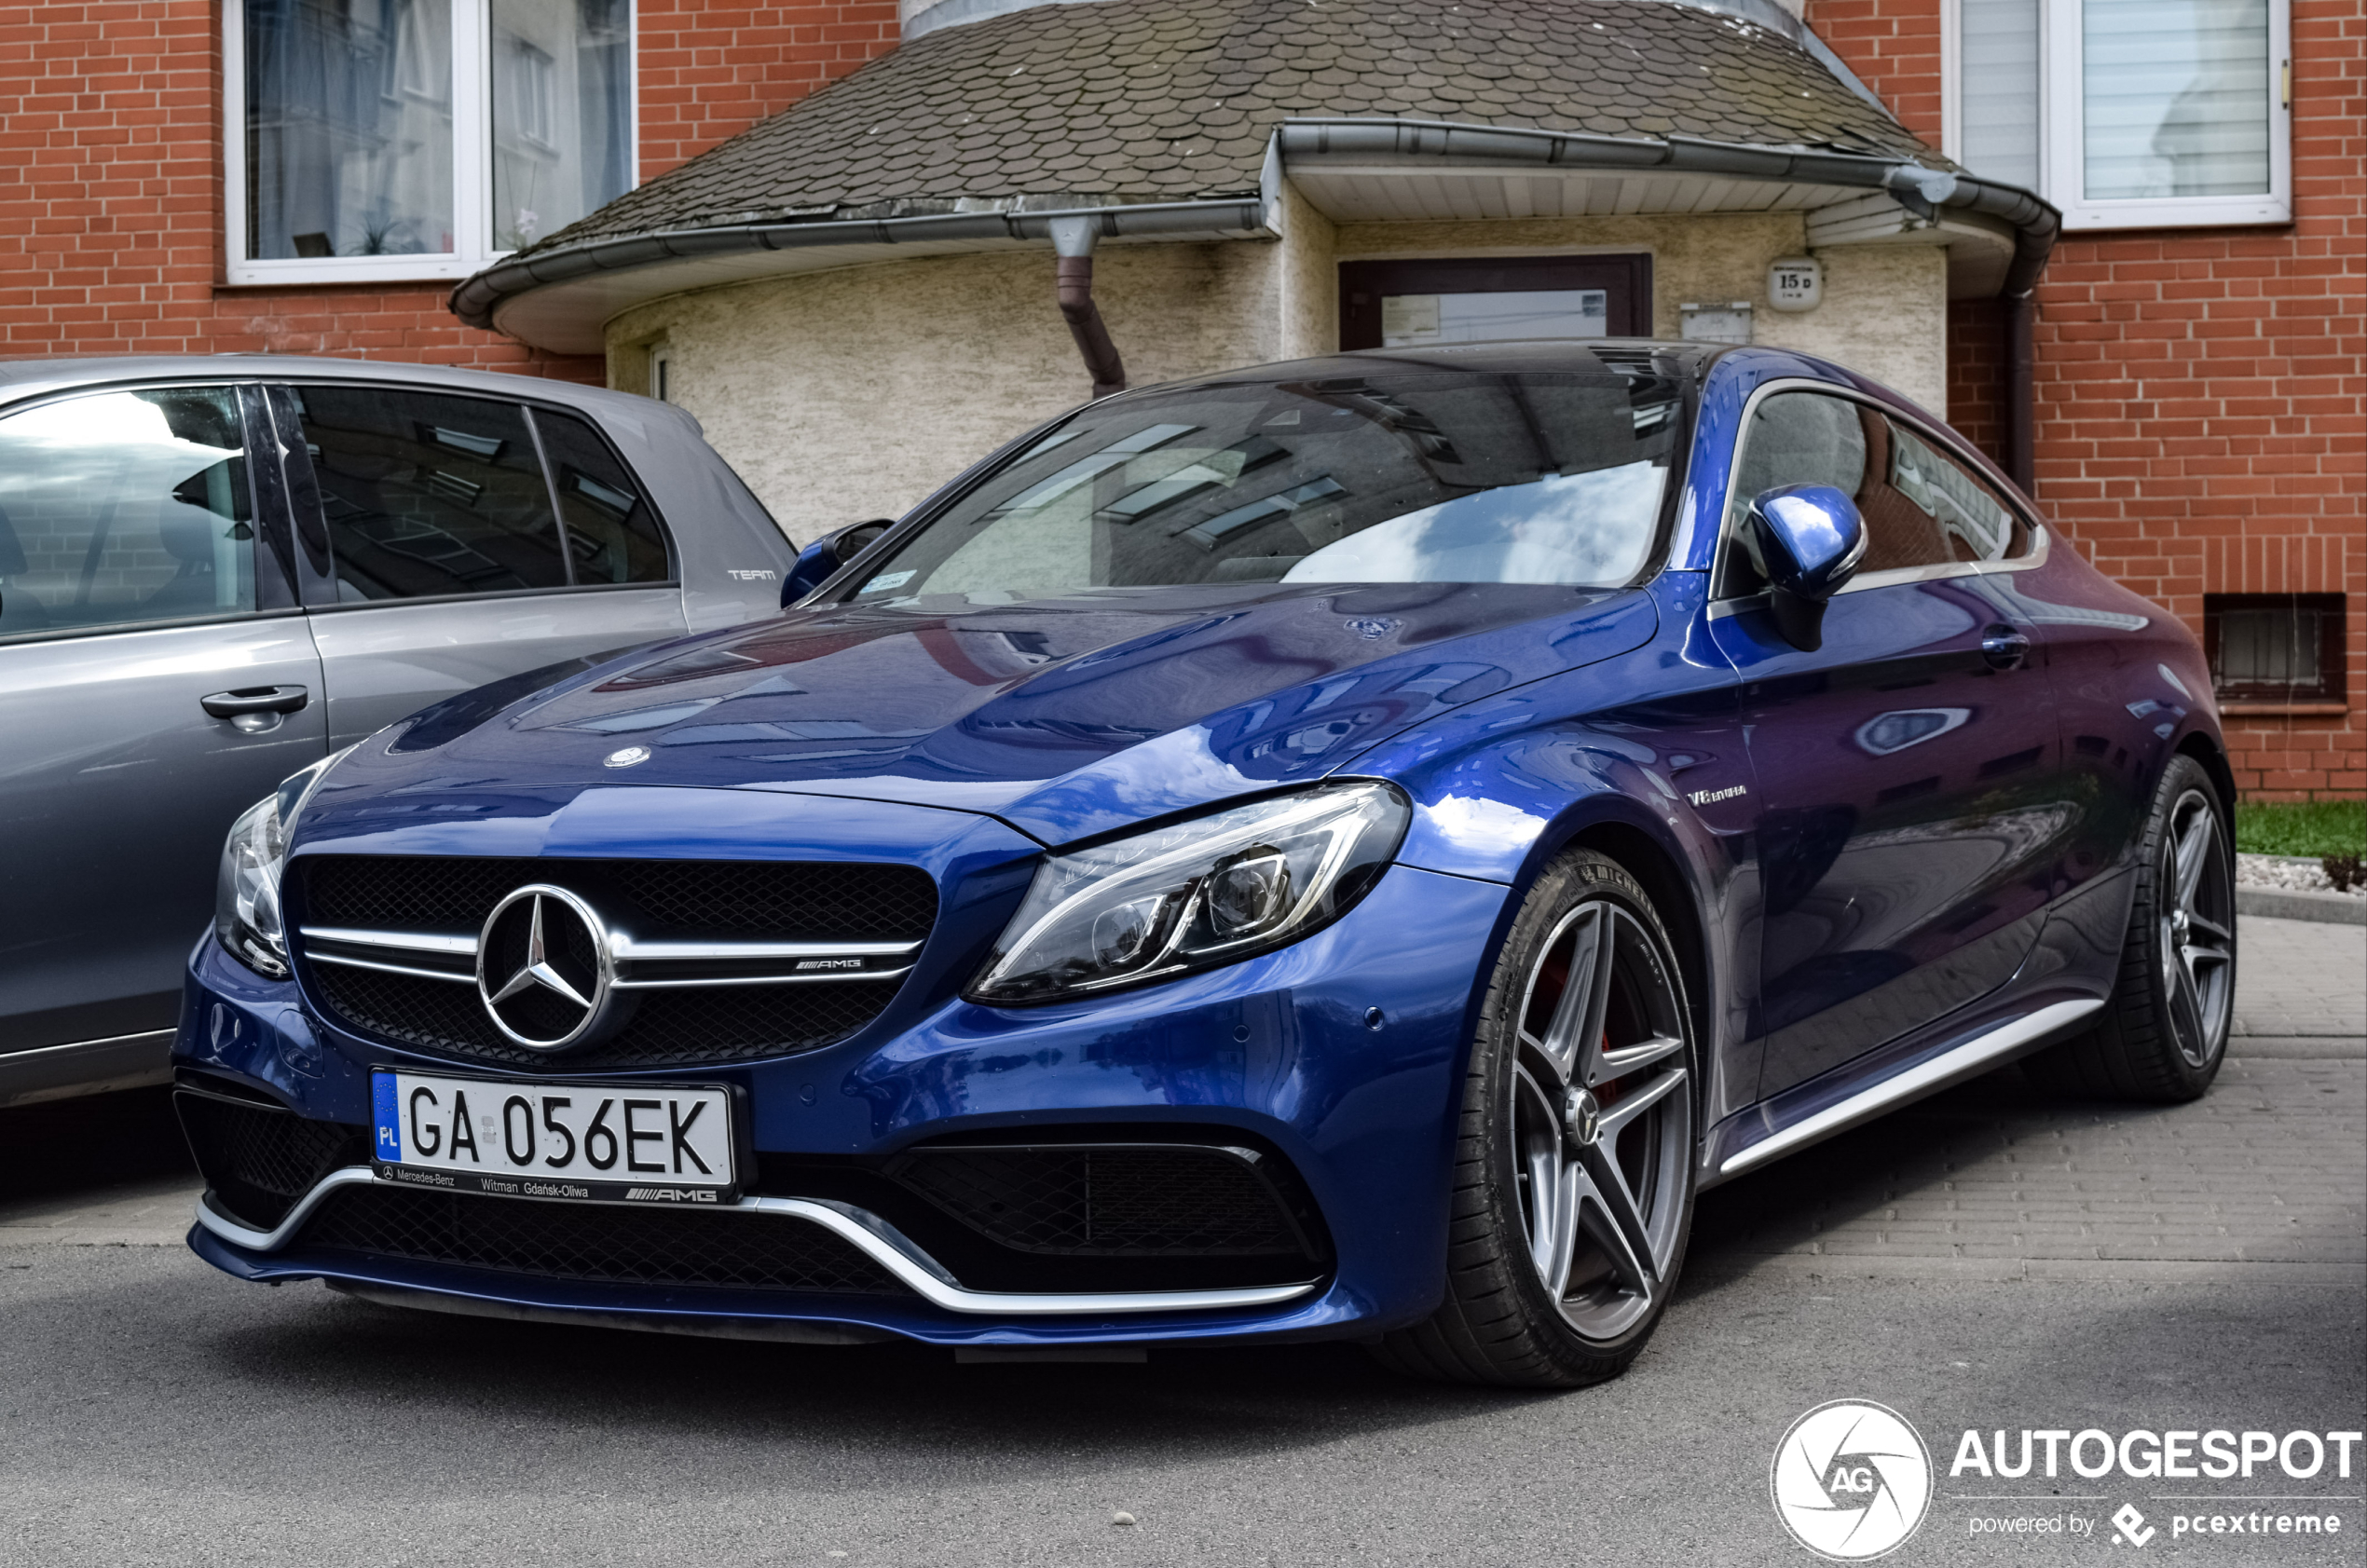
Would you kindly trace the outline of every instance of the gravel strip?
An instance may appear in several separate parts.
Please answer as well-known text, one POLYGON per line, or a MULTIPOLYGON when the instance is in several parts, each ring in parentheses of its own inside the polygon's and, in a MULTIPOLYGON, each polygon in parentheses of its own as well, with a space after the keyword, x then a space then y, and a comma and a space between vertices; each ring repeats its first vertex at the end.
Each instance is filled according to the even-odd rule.
MULTIPOLYGON (((2237 881, 2239 886, 2276 888, 2295 891, 2333 892, 2333 885, 2317 860, 2299 857, 2240 853, 2237 857, 2237 881)), ((2367 884, 2355 883, 2347 892, 2351 897, 2367 898, 2367 884)))

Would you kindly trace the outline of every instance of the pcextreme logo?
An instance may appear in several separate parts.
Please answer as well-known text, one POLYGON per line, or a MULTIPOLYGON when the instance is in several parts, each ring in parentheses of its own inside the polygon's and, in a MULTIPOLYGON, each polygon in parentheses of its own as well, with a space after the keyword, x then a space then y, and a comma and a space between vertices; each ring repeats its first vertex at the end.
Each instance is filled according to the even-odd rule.
POLYGON ((1771 1493, 1777 1515, 1796 1540, 1808 1550, 1833 1561, 1858 1561, 1881 1557, 1908 1541, 1922 1524, 1932 1497, 1933 1466, 1928 1451, 1911 1425, 1888 1408, 1867 1401, 1840 1400, 1821 1405, 1799 1418, 1780 1440, 1771 1470, 1771 1493))

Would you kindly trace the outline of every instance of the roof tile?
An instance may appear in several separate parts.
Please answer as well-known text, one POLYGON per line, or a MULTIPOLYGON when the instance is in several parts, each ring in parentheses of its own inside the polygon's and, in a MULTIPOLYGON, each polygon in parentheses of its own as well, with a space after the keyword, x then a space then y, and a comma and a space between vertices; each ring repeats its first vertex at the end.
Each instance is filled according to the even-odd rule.
POLYGON ((1777 33, 1684 6, 1623 0, 1458 0, 1452 11, 1414 0, 1101 0, 1042 7, 926 34, 552 235, 530 251, 636 233, 744 222, 750 213, 1098 191, 1115 200, 1254 188, 1270 130, 1291 116, 1378 113, 1618 135, 1648 130, 1723 141, 1918 157, 1928 149, 1777 33))

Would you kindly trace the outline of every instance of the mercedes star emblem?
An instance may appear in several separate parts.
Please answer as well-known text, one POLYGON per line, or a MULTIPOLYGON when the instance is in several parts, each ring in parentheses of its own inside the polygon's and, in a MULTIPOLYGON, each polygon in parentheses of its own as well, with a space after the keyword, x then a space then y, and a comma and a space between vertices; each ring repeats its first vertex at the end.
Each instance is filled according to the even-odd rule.
POLYGON ((509 1041, 536 1052, 558 1052, 594 1041, 619 1021, 613 993, 614 965, 604 920, 580 896, 561 887, 531 883, 507 894, 486 920, 479 940, 477 987, 487 1014, 509 1041))

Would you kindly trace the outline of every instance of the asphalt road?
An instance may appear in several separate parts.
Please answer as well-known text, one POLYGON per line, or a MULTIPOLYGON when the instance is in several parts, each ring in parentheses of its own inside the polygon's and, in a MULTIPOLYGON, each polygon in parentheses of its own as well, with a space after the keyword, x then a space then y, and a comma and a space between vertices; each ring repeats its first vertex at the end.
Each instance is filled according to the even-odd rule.
POLYGON ((1905 1414, 1935 1452, 1936 1494, 1921 1533, 1885 1561, 1901 1564, 2086 1561, 2359 1562, 2367 1454, 2305 1480, 1984 1479, 1947 1473, 1964 1428, 2358 1430, 2367 1389, 2367 933, 2250 921, 2240 1036, 2210 1098, 2166 1111, 2048 1101, 2007 1070, 1704 1196, 1688 1279, 1656 1339, 1622 1381, 1567 1395, 1512 1395, 1402 1383, 1347 1346, 1162 1353, 1142 1365, 957 1366, 943 1352, 737 1344, 485 1322, 376 1309, 306 1285, 267 1291, 221 1277, 177 1246, 190 1191, 155 1094, 0 1114, 0 1563, 1808 1563, 1770 1507, 1768 1466, 1787 1425, 1827 1399, 1868 1398, 1905 1414), (2195 1512, 2335 1515, 2337 1536, 2174 1537, 2171 1519, 2195 1512), (1975 1535, 1976 1520, 2084 1521, 2092 1534, 1975 1535), (2117 1545, 2109 1517, 2125 1503, 2148 1515, 2146 1546, 2117 1545))

